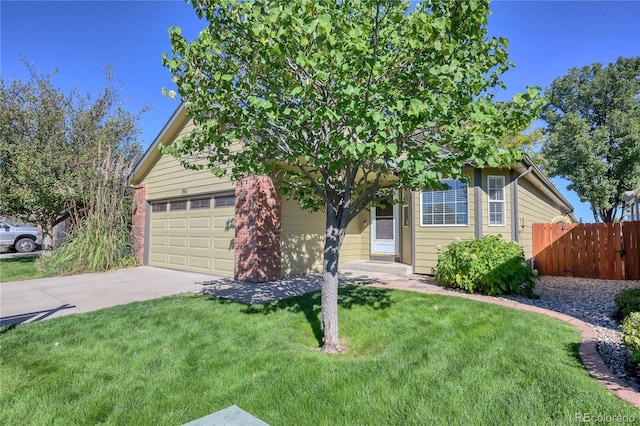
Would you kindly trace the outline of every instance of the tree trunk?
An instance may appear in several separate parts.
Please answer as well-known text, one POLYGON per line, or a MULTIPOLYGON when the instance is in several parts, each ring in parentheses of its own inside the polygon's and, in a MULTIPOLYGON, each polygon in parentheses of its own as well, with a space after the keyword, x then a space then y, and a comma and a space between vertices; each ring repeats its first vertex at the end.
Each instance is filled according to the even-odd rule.
POLYGON ((47 223, 42 225, 43 236, 42 247, 42 254, 46 254, 52 250, 53 246, 53 241, 54 227, 51 222, 47 222, 47 223))
POLYGON ((323 281, 321 291, 321 326, 324 334, 323 341, 322 352, 328 354, 336 354, 347 350, 339 343, 338 322, 338 271, 339 253, 346 229, 346 224, 343 224, 342 214, 337 214, 329 207, 327 207, 326 218, 326 229, 323 264, 323 281))

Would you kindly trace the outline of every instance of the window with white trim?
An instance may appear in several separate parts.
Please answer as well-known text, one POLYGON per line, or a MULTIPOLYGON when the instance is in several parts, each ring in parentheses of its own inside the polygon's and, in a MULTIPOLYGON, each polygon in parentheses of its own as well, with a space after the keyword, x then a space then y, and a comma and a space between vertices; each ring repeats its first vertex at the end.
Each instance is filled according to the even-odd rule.
POLYGON ((489 226, 506 226, 506 208, 505 185, 505 176, 487 176, 488 200, 488 204, 489 226))
POLYGON ((442 180, 441 182, 448 186, 449 190, 439 191, 422 191, 420 207, 421 213, 421 226, 446 225, 468 225, 468 188, 467 184, 458 180, 442 180))

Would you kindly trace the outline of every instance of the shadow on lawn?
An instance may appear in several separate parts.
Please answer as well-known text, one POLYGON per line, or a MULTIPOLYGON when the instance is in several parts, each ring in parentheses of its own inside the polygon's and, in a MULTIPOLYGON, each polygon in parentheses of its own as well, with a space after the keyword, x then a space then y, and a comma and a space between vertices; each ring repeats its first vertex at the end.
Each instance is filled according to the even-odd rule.
MULTIPOLYGON (((321 294, 318 290, 306 294, 255 304, 247 304, 241 311, 251 315, 257 314, 268 315, 283 310, 304 314, 311 327, 312 331, 320 346, 322 345, 323 334, 320 321, 321 303, 321 294)), ((391 297, 391 290, 366 286, 361 283, 355 284, 349 283, 340 287, 338 291, 338 304, 343 309, 351 309, 355 306, 367 306, 376 310, 387 309, 394 303, 391 297)), ((234 301, 213 294, 209 294, 220 303, 234 303, 234 301)))

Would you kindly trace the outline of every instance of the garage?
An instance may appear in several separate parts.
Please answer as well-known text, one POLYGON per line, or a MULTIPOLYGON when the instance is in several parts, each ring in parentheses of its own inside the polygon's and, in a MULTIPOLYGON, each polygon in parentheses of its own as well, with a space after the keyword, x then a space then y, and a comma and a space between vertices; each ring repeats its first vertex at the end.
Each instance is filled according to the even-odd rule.
POLYGON ((233 277, 234 273, 234 238, 235 196, 231 194, 219 194, 167 200, 151 201, 148 264, 154 266, 233 277))

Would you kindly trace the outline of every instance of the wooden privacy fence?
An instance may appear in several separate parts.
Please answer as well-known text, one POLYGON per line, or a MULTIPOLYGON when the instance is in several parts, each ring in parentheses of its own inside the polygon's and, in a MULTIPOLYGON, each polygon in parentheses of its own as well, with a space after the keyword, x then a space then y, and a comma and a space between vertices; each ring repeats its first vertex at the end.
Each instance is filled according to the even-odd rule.
POLYGON ((539 224, 533 224, 533 253, 536 267, 541 275, 548 275, 621 280, 640 280, 640 222, 635 222, 585 224, 579 223, 539 224))

